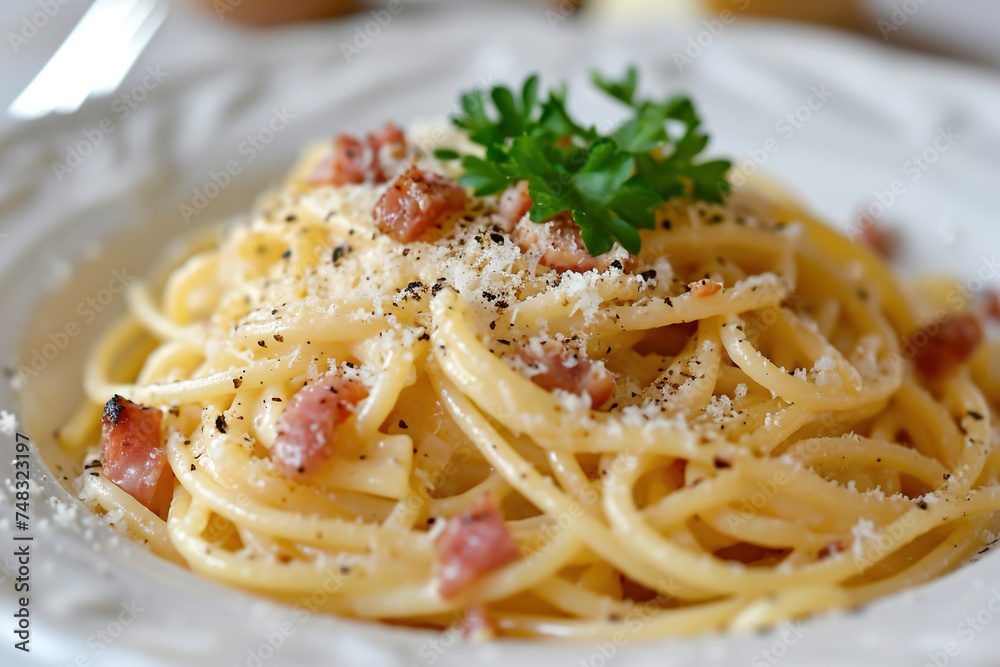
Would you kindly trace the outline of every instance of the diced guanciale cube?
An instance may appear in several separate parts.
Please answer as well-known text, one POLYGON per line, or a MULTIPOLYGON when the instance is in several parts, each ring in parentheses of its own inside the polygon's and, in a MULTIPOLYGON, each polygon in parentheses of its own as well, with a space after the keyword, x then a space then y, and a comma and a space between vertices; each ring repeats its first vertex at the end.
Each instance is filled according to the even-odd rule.
POLYGON ((411 167, 394 181, 378 201, 373 212, 374 220, 378 229, 400 242, 404 243, 416 240, 431 228, 440 224, 446 215, 464 210, 467 197, 464 189, 457 184, 439 175, 411 167))
MULTIPOLYGON (((604 271, 611 267, 615 261, 610 252, 594 257, 588 251, 583 241, 579 226, 575 223, 571 211, 565 211, 541 223, 536 223, 525 217, 534 204, 528 189, 528 182, 523 180, 510 187, 500 196, 499 209, 501 227, 511 235, 511 239, 525 252, 536 246, 544 249, 538 263, 560 273, 568 271, 583 272, 593 270, 604 271)), ((626 271, 633 262, 630 258, 618 264, 626 271)))
POLYGON ((407 151, 405 136, 401 130, 391 123, 387 123, 383 129, 376 133, 369 134, 364 141, 348 134, 339 134, 333 141, 331 151, 315 168, 309 179, 311 185, 329 184, 338 186, 368 182, 376 183, 384 183, 391 177, 391 173, 406 155, 407 151))
POLYGON ((360 381, 347 377, 335 371, 301 388, 290 400, 278 423, 277 435, 270 451, 271 460, 282 475, 289 479, 297 480, 312 476, 333 453, 336 439, 336 430, 353 412, 355 405, 368 395, 360 381))
POLYGON ((982 337, 981 325, 976 317, 968 313, 948 314, 941 320, 931 323, 914 333, 904 345, 904 354, 912 358, 919 371, 931 379, 945 376, 969 359, 982 337))
POLYGON ((173 492, 173 472, 168 463, 161 433, 162 413, 159 409, 143 406, 116 395, 105 404, 102 419, 102 449, 101 460, 103 472, 105 476, 161 518, 166 518, 173 492))
POLYGON ((545 341, 541 346, 541 355, 531 346, 524 346, 519 349, 518 353, 522 360, 536 371, 530 378, 536 384, 546 390, 561 389, 581 396, 585 395, 589 396, 592 408, 599 408, 614 392, 614 378, 601 364, 595 363, 581 354, 572 354, 562 345, 554 341, 545 341))
POLYGON ((491 496, 485 496, 460 515, 449 520, 441 534, 435 539, 435 546, 441 565, 439 591, 443 598, 448 599, 455 597, 490 573, 519 559, 520 555, 517 545, 510 534, 496 500, 491 496))

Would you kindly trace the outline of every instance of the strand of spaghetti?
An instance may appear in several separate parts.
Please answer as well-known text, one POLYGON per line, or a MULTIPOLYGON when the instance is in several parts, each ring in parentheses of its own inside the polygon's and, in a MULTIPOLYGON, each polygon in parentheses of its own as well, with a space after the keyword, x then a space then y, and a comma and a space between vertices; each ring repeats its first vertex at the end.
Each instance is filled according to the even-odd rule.
POLYGON ((431 498, 429 502, 429 515, 435 517, 451 517, 459 515, 463 510, 473 505, 483 497, 489 494, 501 502, 511 491, 511 487, 501 475, 491 472, 483 481, 464 492, 442 498, 431 498))
POLYGON ((353 432, 359 440, 371 439, 395 406, 404 387, 415 379, 410 377, 414 367, 414 357, 412 352, 399 346, 394 346, 385 357, 375 383, 368 396, 360 405, 355 417, 353 432))
MULTIPOLYGON (((675 256, 683 257, 716 256, 723 250, 732 261, 742 261, 756 269, 749 273, 762 273, 779 266, 786 257, 790 246, 798 245, 794 236, 777 233, 771 230, 735 224, 723 224, 706 227, 700 226, 655 233, 644 239, 641 255, 650 257, 675 256)), ((787 284, 794 285, 794 279, 787 284)))
POLYGON ((759 451, 766 451, 773 457, 780 457, 793 443, 793 439, 806 439, 816 437, 831 437, 851 432, 857 425, 864 425, 886 407, 889 401, 883 400, 851 409, 818 413, 807 411, 797 406, 792 406, 777 413, 777 425, 775 417, 771 419, 770 428, 765 420, 763 427, 753 432, 747 440, 748 445, 759 451), (762 439, 769 433, 780 439, 776 442, 768 443, 762 439))
POLYGON ((977 482, 977 486, 994 486, 1000 484, 1000 447, 995 446, 987 457, 983 472, 977 482))
POLYGON ((543 447, 551 449, 567 449, 579 452, 600 452, 610 448, 652 452, 698 460, 710 460, 708 448, 698 447, 693 434, 676 420, 651 420, 641 425, 636 425, 586 411, 569 412, 554 396, 518 374, 487 350, 474 335, 455 294, 448 291, 440 293, 432 304, 435 328, 432 338, 434 357, 451 381, 458 385, 477 405, 510 430, 527 434, 543 447), (494 379, 488 383, 480 381, 486 377, 494 379))
MULTIPOLYGON (((208 224, 166 244, 161 258, 151 269, 147 282, 152 285, 163 286, 177 269, 184 264, 192 257, 218 248, 220 235, 225 223, 208 224)), ((244 218, 248 216, 235 216, 234 219, 244 218)))
POLYGON ((309 359, 297 352, 289 355, 271 359, 265 358, 242 367, 231 369, 192 379, 152 385, 120 384, 106 383, 88 389, 88 394, 92 391, 97 395, 109 396, 118 394, 134 402, 146 404, 196 403, 235 393, 234 380, 250 385, 280 382, 299 374, 307 368, 309 359))
POLYGON ((939 462, 908 448, 887 442, 856 436, 852 438, 817 438, 801 440, 786 450, 786 454, 810 467, 819 474, 851 466, 868 466, 890 468, 898 472, 907 474, 919 480, 933 489, 943 482, 946 469, 939 462))
POLYGON ((734 615, 747 604, 746 599, 739 598, 731 600, 714 601, 683 608, 660 611, 643 605, 625 617, 624 622, 618 620, 564 619, 554 616, 534 616, 501 612, 494 614, 501 629, 515 635, 542 636, 565 639, 604 640, 623 636, 636 640, 661 638, 665 636, 684 636, 701 634, 707 631, 723 629, 734 615))
POLYGON ((584 618, 601 618, 606 619, 613 615, 622 618, 635 611, 638 604, 631 600, 618 600, 609 596, 600 594, 566 580, 560 576, 555 576, 531 590, 533 594, 547 601, 560 610, 570 616, 584 618))
POLYGON ((822 303, 818 311, 814 316, 814 320, 821 335, 828 339, 832 337, 833 334, 840 317, 840 305, 835 299, 826 299, 822 303))
MULTIPOLYGON (((780 518, 784 526, 796 526, 791 533, 783 527, 772 538, 776 541, 794 545, 796 531, 808 531, 809 535, 802 535, 803 544, 821 541, 823 532, 809 527, 823 522, 825 514, 815 512, 813 505, 805 505, 797 499, 777 496, 777 486, 771 487, 773 479, 747 479, 737 471, 728 470, 715 477, 706 479, 694 486, 687 486, 668 495, 642 510, 643 519, 651 526, 662 532, 672 532, 694 515, 718 527, 719 532, 736 536, 744 535, 743 527, 758 519, 765 523, 780 518)), ((823 546, 835 540, 831 537, 818 545, 823 546)), ((764 535, 762 539, 765 544, 772 539, 764 535)))
POLYGON ((299 223, 298 233, 289 241, 290 259, 289 272, 296 278, 302 278, 309 274, 321 260, 319 252, 330 245, 330 234, 321 221, 311 221, 303 219, 299 223))
POLYGON ((733 463, 734 469, 751 481, 771 481, 777 488, 771 493, 773 501, 787 496, 790 500, 807 507, 822 508, 837 507, 837 513, 821 512, 830 523, 842 523, 852 517, 867 515, 878 520, 889 521, 913 509, 914 504, 910 499, 900 496, 884 496, 877 494, 864 494, 857 491, 831 482, 812 471, 798 466, 790 466, 777 459, 766 459, 744 456, 733 463))
POLYGON ((550 515, 572 518, 566 530, 578 536, 589 548, 633 579, 654 590, 674 596, 700 597, 700 591, 675 581, 668 581, 638 553, 630 549, 621 549, 619 541, 608 527, 595 517, 588 514, 571 499, 559 491, 506 443, 489 423, 447 379, 429 370, 436 390, 442 402, 465 433, 476 445, 495 470, 505 477, 508 483, 542 511, 550 515))
POLYGON ((730 536, 738 543, 751 543, 772 549, 797 549, 808 550, 814 553, 838 541, 839 535, 832 533, 823 533, 814 531, 800 522, 765 516, 751 513, 747 516, 734 510, 717 510, 699 513, 698 518, 721 534, 730 536))
POLYGON ((771 403, 763 403, 749 408, 743 414, 746 423, 743 429, 737 424, 730 428, 730 437, 742 437, 740 441, 743 446, 750 450, 766 455, 780 455, 782 444, 808 424, 830 422, 829 417, 805 409, 796 405, 785 406, 780 409, 771 409, 771 403), (744 436, 743 431, 747 431, 744 436))
POLYGON ((953 468, 964 448, 963 435, 950 417, 946 408, 937 401, 929 391, 919 386, 911 374, 892 398, 905 415, 907 431, 918 449, 930 455, 934 454, 945 465, 953 468))
POLYGON ((660 564, 668 573, 707 589, 721 593, 738 593, 748 595, 758 595, 770 591, 812 584, 834 584, 856 573, 855 564, 848 559, 833 557, 796 570, 776 572, 749 568, 734 562, 727 562, 707 554, 695 554, 678 547, 658 534, 643 522, 632 497, 632 488, 643 468, 634 457, 619 454, 622 472, 604 484, 604 508, 613 531, 623 539, 625 535, 646 558, 660 564))
POLYGON ((181 557, 170 541, 166 528, 165 522, 123 490, 105 477, 102 472, 92 470, 82 480, 81 496, 87 499, 92 508, 98 504, 107 512, 120 509, 130 532, 138 538, 146 542, 156 554, 178 564, 184 563, 181 557))
POLYGON ((659 530, 666 530, 682 523, 691 517, 723 506, 730 502, 747 497, 755 491, 754 486, 743 481, 738 473, 732 470, 724 470, 714 477, 707 479, 694 486, 686 486, 665 496, 642 510, 642 516, 645 522, 659 530))
POLYGON ((716 384, 721 363, 721 354, 722 348, 719 336, 721 321, 717 316, 700 320, 697 331, 666 371, 650 384, 650 395, 658 389, 661 397, 665 398, 663 407, 670 412, 692 416, 704 411, 704 406, 710 403, 716 384))
POLYGON ((961 426, 964 431, 964 446, 961 454, 956 462, 952 476, 946 481, 946 487, 959 493, 967 491, 981 474, 992 447, 990 420, 991 410, 984 397, 971 381, 960 376, 954 376, 947 381, 947 394, 955 406, 961 410, 961 426))
POLYGON ((200 345, 194 345, 187 341, 171 341, 162 344, 152 351, 146 359, 134 383, 138 385, 151 383, 174 377, 186 371, 190 372, 197 368, 204 360, 204 351, 200 345))
POLYGON ((563 451, 549 450, 547 454, 550 466, 556 479, 562 487, 566 491, 576 500, 589 510, 599 510, 599 493, 587 478, 580 466, 579 462, 574 454, 563 451))
POLYGON ((864 273, 863 283, 881 295, 882 308, 895 329, 902 338, 911 335, 916 328, 915 320, 909 308, 909 300, 891 271, 890 266, 874 253, 860 244, 854 243, 826 225, 817 220, 801 207, 785 197, 781 205, 775 208, 774 214, 782 218, 797 220, 803 225, 810 239, 834 260, 843 264, 854 261, 860 263, 864 273))
MULTIPOLYGON (((864 381, 861 374, 831 342, 810 326, 802 318, 785 308, 775 310, 776 318, 773 334, 776 339, 793 341, 795 347, 803 352, 808 359, 814 363, 818 360, 823 359, 832 362, 833 369, 838 375, 842 384, 849 390, 858 390, 862 388, 864 381)), ((790 346, 782 346, 784 352, 790 352, 790 346)))
MULTIPOLYGON (((408 478, 412 460, 412 439, 406 435, 379 435, 360 444, 361 455, 352 458, 336 456, 312 477, 312 484, 324 488, 340 489, 396 499, 403 497, 408 491, 408 478)), ((345 445, 346 438, 338 443, 338 447, 345 445)))
POLYGON ((898 367, 871 381, 858 391, 845 392, 842 384, 819 385, 815 382, 799 379, 784 372, 772 364, 755 348, 742 330, 743 320, 730 314, 723 328, 721 338, 731 359, 749 376, 787 401, 815 411, 850 409, 888 398, 902 384, 902 373, 898 367))
POLYGON ((276 333, 283 338, 286 345, 295 345, 307 343, 325 343, 362 340, 374 336, 392 324, 388 318, 372 317, 369 311, 372 307, 371 301, 345 299, 329 300, 316 297, 305 297, 296 303, 283 306, 274 315, 261 313, 261 319, 241 321, 233 333, 235 339, 249 342, 272 339, 276 333))
POLYGON ((146 335, 140 322, 131 315, 125 315, 114 322, 110 328, 97 341, 84 367, 83 379, 84 391, 88 399, 97 404, 103 405, 111 395, 105 391, 110 384, 113 371, 127 372, 133 365, 137 371, 145 357, 145 352, 141 355, 143 359, 122 360, 123 353, 146 335))
POLYGON ((170 273, 163 290, 162 308, 164 316, 177 326, 182 326, 197 320, 200 314, 198 307, 213 304, 218 300, 219 287, 216 278, 218 274, 219 252, 216 247, 190 256, 185 262, 170 273))
POLYGON ((429 495, 425 486, 417 477, 411 477, 409 491, 405 496, 401 497, 385 520, 381 522, 382 528, 406 531, 413 530, 415 524, 420 517, 427 514, 429 495))
POLYGON ((87 399, 85 399, 74 411, 69 420, 60 427, 56 435, 59 445, 70 454, 77 454, 91 443, 89 439, 99 426, 102 406, 87 399))
POLYGON ((587 306, 583 304, 599 299, 602 303, 618 300, 632 300, 640 297, 646 282, 639 276, 621 273, 608 276, 602 274, 584 287, 580 280, 567 276, 554 288, 522 299, 518 305, 499 319, 497 324, 502 330, 511 324, 520 332, 533 333, 544 327, 543 323, 553 324, 562 321, 567 321, 587 306))
POLYGON ((485 602, 509 597, 530 589, 541 582, 553 577, 569 561, 580 548, 580 542, 569 532, 558 535, 539 550, 498 570, 494 570, 455 597, 448 600, 441 598, 436 580, 409 583, 384 594, 359 595, 352 598, 351 605, 358 616, 384 618, 401 618, 463 610, 473 600, 485 602))
MULTIPOLYGON (((182 488, 175 497, 167 522, 172 540, 192 569, 222 581, 258 590, 273 590, 285 592, 310 592, 318 588, 329 575, 326 566, 316 562, 295 561, 284 563, 276 560, 269 562, 244 559, 216 545, 212 545, 199 537, 209 519, 210 509, 195 500, 182 488)), ((410 566, 410 559, 393 559, 388 565, 384 560, 377 563, 361 560, 338 578, 338 584, 332 594, 339 596, 372 594, 377 591, 395 588, 410 580, 422 570, 410 566)))
MULTIPOLYGON (((192 431, 187 447, 199 457, 193 463, 220 487, 231 489, 252 488, 254 498, 263 504, 281 508, 291 513, 312 514, 352 519, 359 516, 369 520, 375 520, 387 512, 391 501, 366 494, 353 494, 349 492, 332 491, 325 485, 343 482, 344 478, 362 482, 370 470, 376 478, 392 477, 377 465, 366 469, 360 462, 351 461, 346 471, 338 471, 330 478, 324 477, 324 486, 299 484, 275 474, 269 460, 252 456, 252 451, 248 446, 251 437, 240 428, 247 420, 231 419, 227 434, 220 433, 214 424, 219 412, 209 409, 202 412, 200 425, 192 431)), ((379 442, 365 443, 367 453, 372 449, 379 451, 379 442)), ((398 455, 400 447, 382 447, 398 455)), ((408 444, 405 453, 410 453, 408 444)), ((336 469, 343 467, 335 464, 336 469)))
POLYGON ((774 595, 755 600, 734 617, 728 629, 736 631, 749 631, 758 630, 775 624, 784 619, 794 618, 805 613, 821 610, 847 608, 850 604, 850 595, 839 586, 821 585, 804 585, 796 588, 777 591, 774 595))
POLYGON ((940 541, 930 552, 908 567, 876 582, 862 585, 848 590, 852 606, 862 605, 878 597, 924 583, 962 563, 983 545, 977 538, 990 521, 989 516, 957 522, 947 538, 940 541))
POLYGON ((639 305, 614 306, 609 309, 606 316, 616 320, 625 330, 646 330, 669 325, 695 321, 717 316, 775 306, 787 297, 788 289, 783 280, 772 273, 754 276, 709 296, 696 296, 690 292, 639 305))
POLYGON ((411 559, 431 560, 431 546, 426 535, 384 529, 374 525, 312 515, 291 515, 287 512, 265 506, 246 496, 241 503, 234 496, 233 492, 218 485, 197 469, 191 470, 194 460, 188 446, 183 445, 179 438, 170 438, 167 443, 168 459, 183 488, 203 505, 235 523, 263 533, 318 546, 356 551, 363 551, 371 547, 405 551, 411 559))
POLYGON ((126 303, 131 314, 139 320, 147 331, 162 341, 182 341, 192 345, 199 345, 206 336, 205 325, 199 324, 181 325, 165 315, 156 305, 150 287, 145 281, 137 280, 129 286, 125 293, 126 303))

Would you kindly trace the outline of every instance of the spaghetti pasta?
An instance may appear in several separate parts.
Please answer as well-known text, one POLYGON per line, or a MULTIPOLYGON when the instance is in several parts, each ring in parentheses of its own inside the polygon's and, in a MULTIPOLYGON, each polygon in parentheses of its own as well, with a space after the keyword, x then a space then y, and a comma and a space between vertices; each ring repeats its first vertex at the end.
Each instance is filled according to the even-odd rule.
MULTIPOLYGON (((78 480, 80 497, 98 512, 121 512, 132 533, 158 554, 216 580, 292 603, 323 587, 326 612, 430 628, 443 628, 470 606, 486 609, 501 636, 604 637, 624 628, 644 638, 764 627, 786 618, 857 605, 951 571, 990 542, 1000 501, 996 390, 966 361, 937 378, 918 373, 906 349, 925 317, 878 257, 817 222, 795 206, 747 189, 735 192, 724 206, 674 199, 657 212, 657 228, 642 231, 643 250, 633 257, 616 245, 604 270, 558 271, 546 266, 542 242, 524 249, 499 224, 496 197, 474 198, 416 241, 402 243, 379 231, 372 213, 389 184, 317 185, 308 181, 322 151, 311 151, 283 188, 261 200, 253 214, 199 240, 162 268, 162 277, 131 286, 128 314, 97 344, 84 375, 87 403, 60 433, 62 444, 88 461, 102 458, 97 443, 102 404, 116 396, 163 411, 165 457, 176 480, 165 520, 91 466, 78 480), (272 458, 304 388, 335 375, 364 388, 363 398, 345 408, 314 474, 283 475, 272 458), (490 508, 502 519, 491 528, 513 541, 517 553, 454 595, 442 595, 443 527, 490 508), (546 358, 572 380, 612 378, 608 393, 545 385, 546 358)), ((455 167, 423 151, 412 158, 417 168, 455 178, 455 167)), ((993 348, 986 345, 973 363, 989 365, 993 348)))

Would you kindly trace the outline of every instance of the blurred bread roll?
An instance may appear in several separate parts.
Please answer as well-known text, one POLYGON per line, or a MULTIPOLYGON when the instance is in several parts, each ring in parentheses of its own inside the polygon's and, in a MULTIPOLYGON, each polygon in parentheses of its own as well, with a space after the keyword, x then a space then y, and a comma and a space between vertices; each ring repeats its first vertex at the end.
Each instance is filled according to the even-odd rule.
POLYGON ((858 0, 703 0, 709 11, 717 13, 726 10, 746 14, 813 22, 848 28, 857 28, 861 26, 863 15, 858 0))
POLYGON ((245 24, 261 26, 333 17, 357 11, 365 6, 361 0, 195 0, 210 13, 215 15, 221 20, 233 20, 245 24))

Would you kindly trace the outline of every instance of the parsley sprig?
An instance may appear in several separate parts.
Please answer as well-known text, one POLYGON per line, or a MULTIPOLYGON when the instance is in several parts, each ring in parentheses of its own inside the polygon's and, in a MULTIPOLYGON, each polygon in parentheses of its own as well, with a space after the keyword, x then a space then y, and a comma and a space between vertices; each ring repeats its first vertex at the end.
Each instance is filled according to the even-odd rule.
POLYGON ((725 177, 732 164, 726 160, 697 161, 710 138, 699 130, 700 120, 690 99, 679 95, 660 101, 637 99, 638 74, 634 66, 619 80, 606 79, 595 71, 592 82, 600 89, 632 110, 633 115, 608 136, 574 121, 567 110, 565 85, 540 97, 538 76, 528 77, 518 96, 505 86, 494 87, 489 94, 494 113, 489 114, 482 90, 469 91, 461 96, 461 112, 452 119, 456 126, 468 132, 470 140, 485 147, 485 158, 442 149, 435 154, 442 159, 462 159, 464 174, 459 181, 480 196, 497 194, 521 180, 527 180, 534 205, 528 214, 531 220, 540 223, 566 210, 571 212, 589 252, 595 256, 609 251, 616 240, 631 253, 639 253, 641 243, 638 229, 654 227, 656 207, 673 197, 688 197, 709 202, 721 202, 730 189, 725 177))

